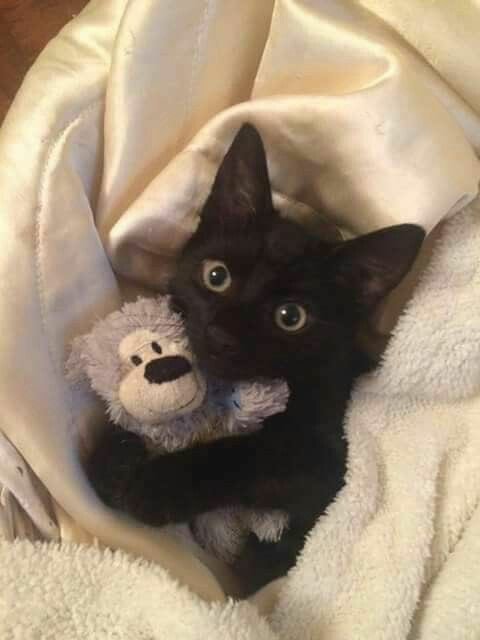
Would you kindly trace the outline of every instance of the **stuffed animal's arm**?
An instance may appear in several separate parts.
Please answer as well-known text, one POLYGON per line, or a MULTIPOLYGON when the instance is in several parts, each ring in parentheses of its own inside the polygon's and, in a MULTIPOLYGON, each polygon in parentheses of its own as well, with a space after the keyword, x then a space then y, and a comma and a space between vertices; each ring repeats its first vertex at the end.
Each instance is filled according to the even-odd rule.
POLYGON ((235 385, 228 399, 227 411, 228 431, 232 433, 239 433, 259 428, 265 419, 275 414, 285 411, 289 395, 287 383, 279 379, 266 382, 242 382, 235 385))
POLYGON ((289 519, 287 513, 280 510, 266 510, 238 507, 227 507, 207 512, 196 517, 191 525, 195 538, 203 548, 230 564, 239 556, 250 533, 254 533, 260 541, 278 542, 283 532, 287 527, 289 519))

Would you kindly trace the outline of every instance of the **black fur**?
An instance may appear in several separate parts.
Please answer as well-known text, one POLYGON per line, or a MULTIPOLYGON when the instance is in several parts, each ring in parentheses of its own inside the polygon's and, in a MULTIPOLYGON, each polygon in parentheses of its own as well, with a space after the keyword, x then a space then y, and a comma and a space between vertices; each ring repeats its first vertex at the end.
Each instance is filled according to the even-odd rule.
MULTIPOLYGON (((106 501, 153 525, 190 520, 197 514, 216 507, 233 504, 286 510, 290 515, 290 528, 278 544, 260 544, 252 537, 237 565, 237 571, 249 580, 248 590, 253 590, 291 568, 310 528, 342 486, 346 459, 343 420, 353 381, 365 368, 366 359, 356 346, 355 336, 360 324, 382 298, 402 279, 414 260, 424 237, 423 229, 413 225, 393 226, 354 240, 333 245, 308 235, 298 224, 281 219, 274 210, 262 140, 254 128, 245 124, 237 135, 220 168, 202 213, 200 226, 181 254, 172 287, 175 303, 184 313, 188 333, 199 361, 210 374, 233 380, 262 376, 286 378, 292 392, 286 412, 268 419, 262 430, 248 436, 228 439, 151 460, 138 458, 138 444, 132 448, 132 463, 119 492, 115 456, 108 460, 109 443, 98 450, 90 470, 106 501), (305 328, 291 335, 275 325, 274 310, 285 301, 302 305, 309 314, 305 328), (233 280, 229 290, 218 294, 207 289, 201 277, 204 260, 220 260, 227 265, 233 280), (105 485, 105 472, 116 476, 114 496, 105 485)), ((121 448, 121 469, 128 469, 128 447, 121 448)))

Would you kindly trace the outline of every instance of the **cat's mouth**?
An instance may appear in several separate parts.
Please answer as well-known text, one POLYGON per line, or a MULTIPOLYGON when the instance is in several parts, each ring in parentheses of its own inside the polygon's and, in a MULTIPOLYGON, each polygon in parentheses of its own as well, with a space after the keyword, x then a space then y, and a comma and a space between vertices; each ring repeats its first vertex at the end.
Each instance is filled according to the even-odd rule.
POLYGON ((202 368, 210 375, 228 381, 237 381, 248 380, 260 376, 270 377, 270 371, 262 371, 260 366, 245 355, 226 359, 225 356, 213 353, 206 352, 199 358, 202 368))
POLYGON ((197 326, 192 326, 189 322, 186 327, 190 337, 191 344, 200 368, 213 377, 230 381, 235 381, 248 380, 258 377, 275 377, 275 373, 270 368, 264 367, 265 363, 260 361, 257 354, 246 349, 242 349, 234 352, 230 352, 226 349, 222 350, 210 348, 204 332, 197 326))
POLYGON ((234 363, 226 361, 220 356, 213 354, 209 354, 206 358, 205 366, 211 375, 227 380, 231 379, 232 380, 239 379, 239 375, 241 375, 243 367, 240 367, 234 363))

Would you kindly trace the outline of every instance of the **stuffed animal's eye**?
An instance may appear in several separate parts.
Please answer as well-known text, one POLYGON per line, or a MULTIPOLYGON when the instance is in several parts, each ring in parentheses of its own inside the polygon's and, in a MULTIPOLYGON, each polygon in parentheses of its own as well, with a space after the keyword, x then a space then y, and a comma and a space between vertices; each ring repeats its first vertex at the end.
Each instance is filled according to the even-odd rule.
POLYGON ((135 366, 139 366, 141 363, 142 365, 142 358, 136 355, 134 355, 131 357, 131 361, 135 366))
POLYGON ((202 264, 202 274, 203 282, 206 288, 214 292, 221 293, 226 291, 231 286, 232 280, 230 273, 225 263, 217 260, 205 260, 202 264))
POLYGON ((156 342, 155 341, 151 343, 152 350, 159 354, 163 353, 162 352, 162 349, 160 345, 156 342))
POLYGON ((275 324, 281 329, 286 332, 293 333, 299 331, 305 327, 307 320, 307 312, 304 307, 295 303, 284 303, 276 308, 274 314, 275 324))

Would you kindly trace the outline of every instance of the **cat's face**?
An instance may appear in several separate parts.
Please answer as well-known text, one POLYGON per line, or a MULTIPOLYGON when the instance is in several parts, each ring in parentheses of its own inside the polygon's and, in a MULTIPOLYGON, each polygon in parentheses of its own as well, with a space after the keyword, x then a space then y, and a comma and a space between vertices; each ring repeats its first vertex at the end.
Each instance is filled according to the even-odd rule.
POLYGON ((245 125, 237 135, 219 169, 210 195, 203 209, 199 227, 182 252, 171 288, 176 303, 185 315, 187 331, 200 364, 210 373, 224 378, 239 379, 261 376, 290 378, 313 366, 328 365, 339 350, 351 343, 357 325, 400 280, 412 264, 424 236, 423 230, 411 224, 392 227, 349 242, 330 244, 312 237, 299 225, 282 219, 273 208, 264 149, 260 137, 253 127, 245 125))

